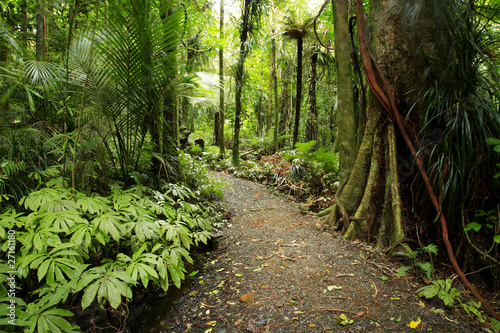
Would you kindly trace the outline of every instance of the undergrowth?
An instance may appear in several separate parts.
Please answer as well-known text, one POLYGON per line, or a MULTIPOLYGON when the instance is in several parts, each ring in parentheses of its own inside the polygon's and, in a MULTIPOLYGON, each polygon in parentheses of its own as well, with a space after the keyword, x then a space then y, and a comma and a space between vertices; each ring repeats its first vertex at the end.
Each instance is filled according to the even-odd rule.
POLYGON ((294 196, 305 202, 302 206, 303 209, 318 212, 333 204, 334 194, 339 184, 338 179, 338 154, 322 148, 314 149, 316 140, 304 143, 297 143, 294 150, 281 152, 274 155, 261 158, 255 159, 251 157, 242 161, 238 167, 231 166, 231 155, 221 158, 216 147, 209 147, 201 156, 210 169, 217 171, 226 170, 236 176, 263 183, 274 187, 281 192, 294 196))
POLYGON ((187 273, 185 263, 192 263, 191 250, 198 245, 207 243, 216 220, 216 204, 209 201, 210 196, 221 195, 221 184, 210 178, 204 166, 191 157, 181 154, 180 161, 182 165, 184 183, 164 183, 158 191, 139 184, 126 188, 119 182, 111 183, 108 196, 93 192, 87 193, 64 187, 65 182, 62 177, 54 177, 39 188, 21 199, 22 208, 5 208, 0 215, 0 237, 2 244, 0 275, 0 324, 7 333, 21 329, 25 332, 75 332, 79 329, 71 318, 74 314, 73 308, 84 310, 90 307, 99 307, 107 311, 125 307, 137 291, 149 288, 162 288, 165 292, 173 285, 179 288, 187 273))

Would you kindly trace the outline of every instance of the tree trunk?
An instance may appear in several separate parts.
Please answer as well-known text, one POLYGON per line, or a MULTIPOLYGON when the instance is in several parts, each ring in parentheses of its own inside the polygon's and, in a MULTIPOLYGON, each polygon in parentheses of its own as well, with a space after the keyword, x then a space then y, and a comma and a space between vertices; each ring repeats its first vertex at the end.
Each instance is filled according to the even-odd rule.
POLYGON ((302 89, 302 65, 303 43, 303 36, 299 36, 297 39, 297 75, 296 90, 295 113, 294 126, 292 146, 294 147, 298 140, 299 129, 300 121, 301 97, 302 89))
MULTIPOLYGON (((288 127, 290 108, 290 92, 291 70, 290 61, 286 58, 281 75, 281 96, 280 115, 278 132, 279 136, 285 135, 287 131, 288 127)), ((279 143, 279 148, 284 146, 283 142, 279 143)), ((283 49, 285 43, 283 40, 283 49)))
MULTIPOLYGON (((162 151, 164 155, 177 155, 176 149, 178 148, 179 142, 179 115, 177 95, 174 79, 177 73, 176 63, 168 62, 169 67, 168 72, 172 79, 169 82, 170 86, 165 95, 162 112, 162 151)), ((162 12, 160 15, 165 22, 172 13, 173 9, 174 1, 170 0, 162 0, 160 3, 162 12)), ((176 43, 169 43, 168 49, 164 51, 168 54, 172 54, 177 46, 176 43)))
MULTIPOLYGON (((394 125, 389 119, 386 111, 370 89, 368 100, 367 119, 359 149, 355 158, 351 173, 343 180, 336 197, 336 203, 327 218, 329 224, 341 228, 345 238, 361 237, 369 242, 375 241, 378 246, 388 246, 406 237, 402 214, 402 204, 400 194, 398 177, 396 137, 394 125)), ((370 20, 371 41, 372 54, 378 61, 383 72, 392 74, 386 77, 391 91, 398 96, 398 103, 405 105, 412 105, 411 101, 404 101, 404 92, 408 91, 409 87, 403 87, 395 80, 401 80, 408 71, 407 63, 400 58, 404 53, 398 52, 403 49, 411 50, 408 40, 399 36, 400 31, 397 19, 389 14, 389 0, 380 0, 370 2, 370 17, 377 17, 377 20, 370 20)), ((352 132, 349 141, 340 140, 341 154, 346 154, 344 143, 352 150, 354 139, 352 132)), ((339 135, 343 135, 343 128, 340 122, 348 115, 340 116, 342 111, 339 106, 339 126, 342 130, 339 135)), ((355 117, 352 111, 349 116, 349 121, 355 129, 354 121, 355 117)), ((336 41, 340 38, 336 34, 336 41)), ((339 84, 341 79, 339 73, 339 84)))
POLYGON ((306 142, 314 140, 317 140, 318 124, 318 114, 316 98, 317 69, 316 71, 317 66, 318 54, 317 50, 313 50, 313 54, 311 56, 311 80, 309 88, 309 110, 307 122, 306 121, 305 140, 306 142))
POLYGON ((270 62, 268 86, 267 97, 267 110, 266 125, 265 132, 268 133, 271 126, 272 112, 272 95, 273 97, 272 91, 273 87, 273 83, 272 70, 273 72, 272 63, 272 48, 270 51, 270 62))
MULTIPOLYGON (((275 118, 274 123, 273 144, 274 152, 277 152, 279 148, 278 145, 278 128, 279 124, 278 99, 278 85, 277 80, 276 57, 276 41, 274 37, 271 42, 272 58, 271 60, 272 64, 273 89, 274 93, 274 106, 275 118)), ((274 30, 271 32, 274 33, 274 30)))
POLYGON ((264 120, 263 112, 262 112, 264 108, 263 95, 259 93, 259 97, 257 101, 255 102, 254 107, 254 111, 255 113, 257 126, 256 130, 256 134, 258 137, 262 137, 263 133, 264 125, 265 125, 263 120, 264 120))
POLYGON ((238 58, 238 62, 236 67, 235 86, 235 120, 234 129, 232 162, 234 166, 238 166, 240 157, 239 154, 239 146, 240 118, 242 109, 241 100, 243 81, 244 62, 246 55, 245 45, 248 37, 249 27, 249 18, 250 14, 251 0, 245 0, 242 19, 240 37, 240 48, 238 58))
MULTIPOLYGON (((225 155, 224 130, 225 115, 224 96, 224 68, 223 47, 221 46, 219 50, 219 79, 220 83, 219 96, 219 102, 218 121, 216 121, 216 145, 219 147, 220 155, 223 156, 225 155)), ((221 40, 224 38, 224 2, 225 1, 221 0, 220 5, 220 23, 219 36, 221 40)))
POLYGON ((46 7, 45 0, 40 0, 38 3, 36 17, 36 25, 37 29, 36 36, 36 59, 40 61, 43 60, 47 60, 48 45, 47 42, 47 12, 46 7))
POLYGON ((28 25, 27 6, 27 2, 26 0, 22 0, 21 6, 22 20, 21 28, 22 44, 25 49, 27 48, 28 44, 28 25))
POLYGON ((334 20, 334 34, 335 56, 337 71, 337 123, 340 130, 338 131, 339 165, 340 181, 342 182, 348 178, 353 167, 356 156, 356 125, 354 111, 354 107, 351 58, 350 54, 351 50, 348 21, 349 0, 332 0, 334 20))

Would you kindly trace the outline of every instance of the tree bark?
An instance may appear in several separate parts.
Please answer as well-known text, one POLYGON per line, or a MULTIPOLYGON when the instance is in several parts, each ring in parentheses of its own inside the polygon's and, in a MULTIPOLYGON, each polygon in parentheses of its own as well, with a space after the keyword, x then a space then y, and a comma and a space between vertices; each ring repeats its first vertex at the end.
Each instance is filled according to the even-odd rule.
MULTIPOLYGON (((274 123, 273 144, 274 152, 277 152, 279 148, 278 145, 278 132, 279 116, 278 107, 279 103, 278 98, 278 90, 276 60, 276 41, 274 37, 271 42, 272 56, 272 70, 273 68, 272 75, 273 80, 274 102, 274 106, 275 118, 274 123)), ((274 33, 274 29, 272 32, 274 33)))
POLYGON ((317 140, 318 124, 318 113, 316 99, 317 67, 318 51, 314 49, 310 59, 311 61, 311 71, 309 91, 309 109, 308 118, 306 124, 305 137, 305 141, 317 140))
POLYGON ((21 28, 22 44, 24 48, 27 48, 28 44, 28 25, 27 6, 27 2, 26 0, 22 0, 21 5, 22 21, 21 28))
POLYGON ((244 61, 247 53, 245 49, 249 31, 249 24, 250 14, 251 0, 245 0, 242 19, 240 35, 240 47, 238 57, 238 62, 236 67, 235 86, 235 118, 234 129, 232 162, 234 166, 239 166, 239 146, 240 120, 242 108, 241 101, 242 88, 243 84, 244 61))
MULTIPOLYGON (((291 103, 290 102, 290 92, 291 70, 290 62, 287 58, 285 60, 281 74, 281 93, 280 116, 278 130, 278 135, 281 136, 286 134, 288 129, 289 116, 291 103)), ((279 147, 283 147, 285 143, 281 142, 282 143, 278 143, 279 147)), ((283 40, 283 48, 285 45, 285 40, 283 40)))
MULTIPOLYGON (((402 214, 402 204, 400 194, 397 170, 397 151, 394 124, 390 121, 383 106, 371 90, 368 99, 367 118, 361 142, 352 167, 349 172, 344 160, 342 167, 345 185, 337 193, 337 201, 326 220, 332 225, 341 228, 345 239, 350 239, 356 237, 362 238, 369 242, 375 241, 378 246, 388 246, 406 237, 402 214)), ((404 66, 392 66, 401 63, 398 48, 409 49, 408 41, 398 37, 398 22, 388 14, 388 1, 384 0, 370 2, 370 17, 377 17, 377 20, 370 20, 370 26, 373 56, 378 59, 383 72, 391 71, 392 75, 389 82, 390 90, 395 91, 398 84, 394 79, 401 79, 408 69, 404 66)), ((348 161, 352 157, 346 153, 355 149, 354 130, 350 135, 350 139, 340 137, 340 152, 348 161)), ((346 125, 352 129, 356 129, 354 112, 350 110, 350 116, 346 125)), ((344 129, 340 123, 348 116, 341 116, 342 111, 339 104, 339 127, 343 130, 338 134, 342 137, 344 129)), ((339 74, 339 84, 342 79, 339 74)), ((340 38, 336 34, 336 41, 340 38)), ((349 74, 351 70, 349 65, 349 74)))
POLYGON ((295 113, 294 126, 292 146, 294 147, 298 140, 299 129, 300 121, 301 97, 302 89, 302 68, 303 46, 303 36, 299 35, 297 39, 297 75, 296 90, 295 113))
MULTIPOLYGON (((216 144, 219 148, 220 155, 223 157, 225 154, 224 131, 225 114, 224 97, 224 68, 223 47, 221 46, 219 50, 219 79, 220 83, 219 96, 219 103, 218 120, 215 127, 216 133, 216 144)), ((222 41, 224 34, 224 1, 222 0, 220 2, 220 19, 219 36, 222 41)))
POLYGON ((47 11, 46 7, 45 0, 40 0, 37 5, 36 22, 37 31, 36 34, 36 59, 40 61, 47 60, 48 45, 47 42, 47 11))
MULTIPOLYGON (((162 112, 162 151, 164 155, 177 155, 176 148, 178 148, 179 142, 179 114, 177 97, 177 93, 175 90, 175 84, 172 79, 177 75, 177 71, 176 64, 169 62, 168 66, 170 67, 168 71, 172 77, 170 84, 169 90, 165 95, 162 112)), ((166 21, 171 14, 172 14, 174 2, 171 0, 161 0, 160 3, 162 13, 160 13, 162 20, 166 21)), ((173 53, 176 47, 175 43, 169 43, 169 48, 164 52, 169 53, 173 53)))
POLYGON ((349 4, 349 0, 332 0, 333 13, 334 17, 334 36, 335 56, 337 71, 337 122, 339 130, 338 135, 339 163, 340 183, 348 178, 353 167, 356 156, 356 126, 354 110, 351 57, 350 55, 351 49, 349 33, 348 16, 349 4))

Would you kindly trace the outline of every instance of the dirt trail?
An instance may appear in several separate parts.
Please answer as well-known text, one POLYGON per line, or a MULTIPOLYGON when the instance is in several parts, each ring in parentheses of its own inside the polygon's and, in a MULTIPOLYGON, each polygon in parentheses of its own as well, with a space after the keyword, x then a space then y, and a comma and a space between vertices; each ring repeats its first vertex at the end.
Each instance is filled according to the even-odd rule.
POLYGON ((224 189, 224 205, 232 214, 231 220, 220 231, 223 235, 215 251, 211 252, 204 261, 204 266, 194 278, 191 286, 166 315, 158 319, 160 326, 150 331, 161 332, 190 332, 219 333, 242 332, 426 332, 482 332, 483 328, 454 310, 446 309, 439 300, 430 302, 415 297, 415 291, 419 286, 416 279, 406 278, 397 278, 394 273, 399 265, 367 245, 344 241, 321 229, 321 221, 313 216, 301 214, 296 203, 286 198, 269 193, 264 186, 224 174, 217 174, 227 180, 231 187, 224 189), (420 324, 415 328, 409 328, 412 321, 418 322, 420 317, 420 324))

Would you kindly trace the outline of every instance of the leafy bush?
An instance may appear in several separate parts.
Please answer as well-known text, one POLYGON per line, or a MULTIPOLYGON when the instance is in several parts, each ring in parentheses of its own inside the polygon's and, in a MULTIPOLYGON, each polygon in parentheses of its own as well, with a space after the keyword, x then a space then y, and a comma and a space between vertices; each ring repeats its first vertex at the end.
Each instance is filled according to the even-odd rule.
POLYGON ((179 155, 179 162, 183 171, 182 176, 183 181, 186 186, 197 189, 197 194, 201 195, 201 198, 205 199, 209 198, 212 194, 216 194, 220 198, 222 198, 221 188, 226 184, 219 179, 210 176, 207 171, 208 166, 203 159, 189 155, 191 154, 181 153, 179 155))
POLYGON ((231 158, 230 154, 226 154, 226 155, 223 159, 220 154, 219 148, 214 146, 209 146, 205 151, 200 154, 202 159, 210 170, 218 171, 222 171, 228 169, 232 166, 231 158))
POLYGON ((291 175, 293 179, 306 181, 309 183, 311 195, 319 195, 326 190, 328 192, 335 184, 338 179, 339 163, 338 158, 338 154, 334 153, 323 148, 313 149, 316 144, 316 140, 304 143, 296 143, 296 150, 292 151, 291 153, 285 154, 285 158, 292 162, 292 170, 291 175))
MULTIPOLYGON (((124 189, 118 184, 114 184, 108 197, 94 193, 86 194, 56 185, 44 187, 31 193, 22 200, 26 213, 12 209, 4 210, 0 217, 0 237, 3 241, 2 261, 12 263, 12 267, 1 265, 0 280, 5 283, 10 276, 8 272, 15 270, 17 274, 16 281, 23 299, 30 302, 25 308, 20 299, 16 307, 17 325, 25 324, 25 332, 71 332, 77 328, 63 318, 74 315, 66 308, 79 298, 81 308, 85 309, 95 302, 102 308, 117 308, 126 300, 132 300, 134 289, 154 285, 166 291, 172 283, 179 288, 186 272, 184 262, 192 262, 189 250, 191 246, 206 242, 210 238, 215 205, 203 202, 203 208, 199 201, 200 193, 180 184, 165 184, 162 191, 155 191, 140 185, 124 189), (14 246, 15 251, 9 252, 10 246, 14 246)), ((0 286, 0 308, 5 309, 12 298, 2 282, 0 286)), ((1 325, 9 318, 3 315, 1 325)))

